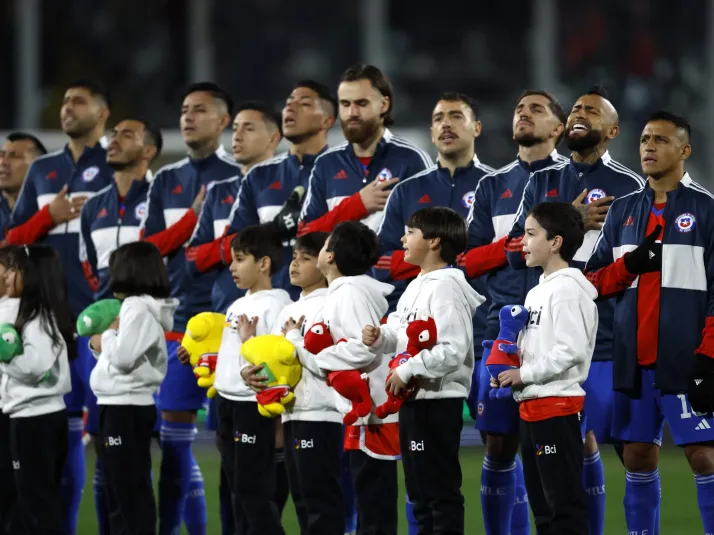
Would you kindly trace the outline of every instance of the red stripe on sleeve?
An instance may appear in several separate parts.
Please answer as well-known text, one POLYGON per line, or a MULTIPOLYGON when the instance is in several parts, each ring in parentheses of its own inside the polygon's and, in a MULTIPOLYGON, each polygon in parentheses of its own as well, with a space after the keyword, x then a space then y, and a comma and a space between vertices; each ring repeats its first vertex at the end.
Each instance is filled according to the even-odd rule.
POLYGON ((637 277, 637 274, 632 274, 626 269, 623 256, 613 263, 605 267, 598 270, 586 273, 586 277, 595 287, 601 297, 607 297, 621 292, 629 288, 637 277))
POLYGON ((190 239, 198 219, 193 209, 189 209, 181 219, 166 229, 146 238, 142 236, 142 240, 153 244, 159 248, 162 256, 166 256, 177 250, 186 242, 190 239))
POLYGON ((482 276, 490 271, 508 265, 506 250, 507 236, 502 239, 487 245, 474 248, 466 252, 462 258, 468 277, 473 279, 482 276))
POLYGON ((709 316, 706 319, 704 328, 702 334, 702 341, 696 352, 707 356, 714 359, 714 317, 709 316))
POLYGON ((9 230, 6 235, 5 239, 5 243, 11 245, 26 245, 34 243, 48 233, 55 225, 49 210, 48 204, 31 217, 28 221, 9 230))
POLYGON ((85 260, 82 264, 83 272, 86 279, 92 292, 96 292, 99 286, 99 282, 97 278, 94 274, 92 267, 90 263, 85 260))
POLYGON ((308 223, 302 222, 299 223, 297 236, 301 236, 313 232, 331 232, 338 223, 345 221, 359 221, 370 215, 362 201, 359 192, 343 200, 331 210, 322 216, 308 223))

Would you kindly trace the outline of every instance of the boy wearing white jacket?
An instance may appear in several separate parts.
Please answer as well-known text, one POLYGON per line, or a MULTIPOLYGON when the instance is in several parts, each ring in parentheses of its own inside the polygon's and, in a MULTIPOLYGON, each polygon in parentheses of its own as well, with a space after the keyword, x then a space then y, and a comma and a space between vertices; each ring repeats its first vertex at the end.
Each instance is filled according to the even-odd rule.
POLYGON ((557 534, 588 535, 587 497, 582 484, 583 452, 580 418, 585 394, 582 385, 587 377, 594 349, 598 323, 598 314, 594 300, 599 294, 579 269, 570 268, 568 264, 582 243, 585 232, 582 217, 576 209, 566 203, 542 203, 535 206, 526 219, 523 249, 527 266, 543 268, 539 284, 528 293, 525 303, 531 317, 518 340, 521 368, 503 371, 497 379, 500 386, 513 386, 521 417, 521 448, 525 482, 538 533, 545 535, 557 534))
POLYGON ((233 495, 233 512, 236 526, 242 526, 248 534, 284 535, 277 506, 273 500, 276 480, 275 451, 275 421, 259 415, 255 392, 262 389, 267 378, 256 375, 262 367, 250 365, 241 355, 241 344, 253 336, 275 333, 281 311, 292 302, 286 290, 272 288, 271 276, 280 270, 283 253, 282 239, 270 224, 245 227, 231 242, 232 261, 230 271, 238 288, 247 290, 246 295, 238 299, 228 308, 223 335, 217 361, 214 385, 220 397, 217 407, 219 447, 222 461, 233 495))
POLYGON ((467 230, 463 218, 450 208, 430 207, 415 212, 410 218, 402 241, 405 251, 405 261, 421 268, 420 275, 408 285, 395 310, 381 328, 368 325, 363 329, 363 342, 376 352, 400 354, 406 350, 408 341, 406 331, 411 321, 432 318, 436 326, 436 341, 431 349, 424 349, 390 371, 385 389, 394 396, 402 396, 409 382, 415 380, 417 389, 414 396, 404 401, 399 412, 402 454, 407 492, 413 504, 419 533, 464 533, 464 501, 461 493, 462 475, 459 460, 459 451, 463 404, 470 390, 474 361, 472 318, 477 308, 486 300, 471 287, 462 272, 454 267, 458 257, 467 247, 467 230))

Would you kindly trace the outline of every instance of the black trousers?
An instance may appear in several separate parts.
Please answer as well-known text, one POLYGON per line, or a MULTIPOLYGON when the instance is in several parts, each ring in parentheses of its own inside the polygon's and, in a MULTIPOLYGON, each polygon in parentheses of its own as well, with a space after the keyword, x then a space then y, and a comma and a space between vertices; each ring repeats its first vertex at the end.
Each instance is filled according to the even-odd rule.
POLYGON ((276 481, 275 450, 275 423, 273 419, 264 417, 259 414, 256 402, 241 402, 222 398, 218 404, 218 433, 221 440, 221 459, 233 493, 233 508, 236 530, 245 535, 284 535, 278 508, 274 500, 276 481))
POLYGON ((156 523, 157 515, 151 475, 151 451, 152 432, 156 418, 156 409, 154 405, 144 406, 119 406, 105 405, 99 407, 99 429, 100 443, 99 450, 105 483, 105 493, 109 518, 109 527, 111 535, 152 535, 156 533, 156 523))
POLYGON ((39 416, 15 418, 10 418, 10 443, 17 495, 17 506, 11 532, 27 535, 62 535, 64 531, 63 513, 60 506, 61 500, 60 486, 62 475, 68 452, 68 421, 66 410, 39 416))
POLYGON ((17 494, 15 485, 12 458, 10 446, 10 417, 0 412, 0 535, 8 535, 11 533, 10 528, 11 521, 17 502, 17 494))
POLYGON ((343 449, 343 427, 341 423, 301 421, 294 420, 283 423, 285 442, 285 461, 290 489, 302 535, 343 535, 345 526, 343 495, 340 482, 341 476, 341 457, 343 449))
POLYGON ((463 398, 412 401, 404 403, 400 410, 400 442, 407 493, 414 506, 414 515, 418 525, 418 534, 460 535, 464 534, 464 499, 461 492, 462 476, 459 458, 460 437, 463 421, 463 398))
POLYGON ((578 414, 545 419, 535 422, 521 421, 521 448, 524 477, 530 505, 534 516, 538 535, 588 535, 587 513, 587 497, 582 482, 583 458, 583 447, 578 414))
POLYGON ((275 469, 276 471, 276 480, 274 496, 273 500, 277 506, 280 518, 281 518, 290 493, 284 449, 276 449, 275 469))
POLYGON ((358 513, 357 535, 397 535, 397 505, 398 499, 397 462, 392 460, 382 460, 376 459, 359 450, 351 450, 347 452, 349 459, 349 464, 354 486, 356 505, 358 513))

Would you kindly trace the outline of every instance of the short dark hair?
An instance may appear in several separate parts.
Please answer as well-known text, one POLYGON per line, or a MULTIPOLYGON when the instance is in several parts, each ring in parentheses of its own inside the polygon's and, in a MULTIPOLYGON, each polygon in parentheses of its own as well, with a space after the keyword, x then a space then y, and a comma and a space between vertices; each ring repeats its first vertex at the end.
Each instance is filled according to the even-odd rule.
POLYGON ((128 296, 148 295, 155 298, 166 298, 170 296, 170 285, 168 271, 158 248, 150 242, 138 241, 124 244, 111 253, 109 261, 109 288, 111 292, 124 294, 128 296))
POLYGON ((270 260, 270 275, 273 275, 279 271, 283 263, 283 243, 274 225, 270 223, 248 226, 242 229, 231 241, 231 249, 236 253, 240 252, 252 255, 256 261, 267 256, 270 260))
POLYGON ((252 100, 243 102, 237 107, 234 117, 238 115, 240 112, 248 110, 260 112, 263 116, 263 120, 277 129, 282 138, 282 118, 280 113, 263 101, 252 100))
POLYGON ((354 276, 366 274, 379 260, 380 252, 379 240, 375 232, 362 223, 353 221, 339 223, 332 231, 327 242, 327 251, 333 253, 336 266, 341 274, 347 276, 354 276))
POLYGON ((327 85, 321 83, 314 80, 306 79, 300 81, 296 84, 294 89, 305 87, 315 92, 321 100, 329 105, 328 111, 332 118, 336 116, 338 105, 337 99, 330 90, 327 85))
POLYGON ((88 78, 79 78, 74 80, 68 85, 66 89, 81 88, 88 90, 94 98, 98 97, 103 100, 107 108, 111 109, 111 98, 108 89, 102 84, 96 80, 88 78))
POLYGON ((648 118, 646 122, 647 123, 655 121, 663 121, 668 122, 685 131, 688 139, 691 135, 691 127, 688 121, 684 118, 673 113, 662 110, 659 110, 652 113, 648 118))
POLYGON ((571 262, 578 249, 582 246, 585 234, 583 218, 579 211, 569 203, 555 202, 543 202, 534 206, 529 213, 546 232, 547 239, 552 239, 556 236, 561 236, 563 242, 559 251, 561 258, 567 262, 571 262))
POLYGON ((132 120, 141 123, 144 127, 145 134, 144 135, 145 142, 156 147, 156 153, 153 159, 156 159, 160 154, 163 147, 163 139, 161 131, 155 124, 147 119, 140 116, 128 116, 121 120, 132 120))
POLYGON ((37 156, 47 154, 47 150, 43 143, 35 136, 25 132, 18 131, 9 133, 6 139, 10 142, 25 141, 29 141, 33 143, 37 156))
POLYGON ((475 99, 463 93, 451 91, 448 91, 441 94, 438 101, 457 102, 461 102, 467 105, 471 109, 474 120, 478 120, 478 105, 475 99))
POLYGON ((378 90, 383 96, 389 98, 389 106, 386 112, 381 115, 385 126, 389 126, 395 122, 391 114, 393 107, 393 89, 389 80, 383 72, 375 66, 360 63, 352 66, 345 70, 340 78, 339 83, 363 80, 368 80, 374 88, 378 90))
POLYGON ((602 85, 598 84, 594 84, 587 90, 586 95, 597 95, 607 100, 610 100, 608 90, 602 85))
POLYGON ((545 97, 549 102, 549 106, 552 112, 564 126, 567 122, 568 114, 553 94, 545 90, 539 89, 526 89, 521 93, 516 102, 516 106, 526 97, 536 95, 545 97))
POLYGON ((317 256, 327 240, 330 234, 326 232, 311 232, 297 238, 297 239, 294 245, 294 250, 300 250, 312 256, 317 256))
POLYGON ((0 247, 0 264, 7 269, 11 268, 15 264, 15 260, 17 254, 18 254, 16 246, 8 245, 0 247))
POLYGON ((425 239, 440 238, 440 255, 443 261, 450 265, 456 264, 458 255, 465 251, 468 245, 467 228, 463 217, 449 207, 434 206, 418 210, 411 215, 407 223, 407 227, 420 230, 425 239))
POLYGON ((206 81, 201 82, 197 82, 189 85, 183 95, 183 100, 189 95, 196 92, 205 92, 211 95, 215 99, 220 100, 226 106, 228 115, 232 118, 234 116, 233 111, 233 102, 228 92, 215 83, 206 81))

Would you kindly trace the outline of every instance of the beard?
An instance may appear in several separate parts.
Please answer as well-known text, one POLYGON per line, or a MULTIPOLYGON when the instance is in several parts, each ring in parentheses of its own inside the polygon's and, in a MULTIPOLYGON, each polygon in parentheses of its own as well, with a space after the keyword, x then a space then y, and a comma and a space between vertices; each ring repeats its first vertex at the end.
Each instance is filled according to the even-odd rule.
POLYGON ((291 143, 291 144, 298 145, 304 142, 313 137, 320 132, 319 128, 315 129, 311 129, 304 132, 295 133, 289 134, 284 134, 285 139, 291 143))
POLYGON ((527 147, 531 147, 544 142, 546 138, 536 136, 535 134, 529 133, 523 134, 515 134, 514 139, 519 146, 527 147))
POLYGON ((137 154, 134 158, 127 158, 121 161, 107 161, 107 165, 115 171, 123 171, 129 168, 134 166, 139 163, 139 158, 137 154))
POLYGON ((569 134, 566 137, 566 145, 569 150, 576 152, 578 152, 596 147, 602 140, 602 132, 598 130, 590 130, 585 136, 577 138, 571 138, 569 134))
POLYGON ((345 123, 341 123, 344 137, 350 143, 360 144, 370 139, 378 130, 381 124, 381 118, 376 118, 376 119, 365 121, 360 121, 359 126, 355 127, 354 126, 350 127, 345 123))
POLYGON ((97 124, 86 124, 78 123, 70 129, 65 130, 65 134, 72 139, 76 139, 80 138, 85 137, 93 131, 96 125, 97 124))

